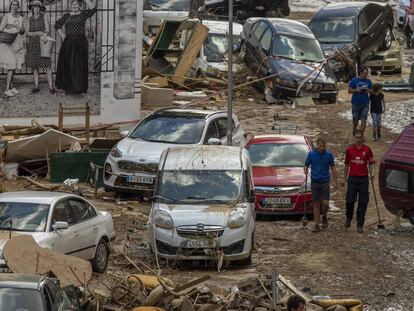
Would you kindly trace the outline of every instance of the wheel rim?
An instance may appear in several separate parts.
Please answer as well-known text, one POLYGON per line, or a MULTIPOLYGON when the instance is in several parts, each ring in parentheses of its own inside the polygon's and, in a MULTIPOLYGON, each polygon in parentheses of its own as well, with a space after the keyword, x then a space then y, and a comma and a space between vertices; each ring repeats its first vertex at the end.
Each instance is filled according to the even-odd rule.
POLYGON ((104 269, 106 265, 107 255, 107 251, 106 246, 102 243, 101 242, 98 246, 97 252, 96 255, 96 259, 97 265, 100 270, 102 270, 104 269))
POLYGON ((389 28, 387 28, 386 33, 385 40, 384 38, 385 45, 388 49, 391 45, 391 40, 392 42, 391 36, 391 32, 389 28))

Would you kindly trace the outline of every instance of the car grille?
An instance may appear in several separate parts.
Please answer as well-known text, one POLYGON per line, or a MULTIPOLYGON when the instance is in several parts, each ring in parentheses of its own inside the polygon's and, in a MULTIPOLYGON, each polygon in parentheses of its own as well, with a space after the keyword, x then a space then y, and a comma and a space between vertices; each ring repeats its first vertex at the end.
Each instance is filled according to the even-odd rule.
POLYGON ((261 202, 259 202, 259 207, 262 209, 281 209, 285 210, 292 209, 294 207, 295 203, 287 204, 265 204, 261 202))
POLYGON ((143 172, 152 173, 156 173, 158 168, 158 164, 156 163, 139 163, 131 161, 118 161, 117 165, 120 170, 126 172, 130 173, 143 172))
MULTIPOLYGON (((178 248, 156 239, 156 245, 159 252, 163 254, 170 255, 180 255, 189 257, 192 256, 206 256, 204 249, 198 248, 200 249, 186 248, 178 248)), ((218 248, 216 252, 221 251, 226 255, 232 255, 242 253, 244 248, 245 240, 245 238, 226 247, 218 248)))
POLYGON ((274 194, 272 195, 278 194, 282 194, 283 192, 283 195, 287 194, 298 193, 300 189, 300 187, 299 186, 295 186, 285 187, 284 186, 280 187, 272 187, 257 186, 255 189, 256 194, 274 194))
POLYGON ((206 225, 206 226, 199 224, 201 225, 181 226, 177 227, 177 233, 182 237, 194 238, 201 237, 221 237, 224 232, 224 228, 221 226, 214 226, 206 225))
POLYGON ((308 92, 317 92, 321 90, 323 85, 321 84, 314 83, 310 82, 305 82, 307 83, 304 83, 301 89, 301 91, 308 92))
POLYGON ((371 59, 370 57, 370 61, 373 60, 382 60, 385 58, 383 56, 379 55, 374 55, 371 59))

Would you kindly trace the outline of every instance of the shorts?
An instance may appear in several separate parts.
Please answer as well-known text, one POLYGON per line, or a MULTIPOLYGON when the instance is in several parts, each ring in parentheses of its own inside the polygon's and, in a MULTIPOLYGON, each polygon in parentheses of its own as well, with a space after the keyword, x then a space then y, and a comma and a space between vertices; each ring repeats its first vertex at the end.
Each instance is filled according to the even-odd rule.
POLYGON ((381 114, 379 113, 371 113, 372 120, 374 128, 375 127, 376 127, 380 128, 381 126, 381 114))
POLYGON ((352 105, 352 112, 353 122, 356 123, 361 120, 366 120, 368 116, 368 105, 363 104, 360 104, 356 105, 352 105))
POLYGON ((311 184, 312 200, 313 202, 326 201, 330 199, 330 186, 329 181, 327 182, 323 182, 321 183, 312 181, 311 184))

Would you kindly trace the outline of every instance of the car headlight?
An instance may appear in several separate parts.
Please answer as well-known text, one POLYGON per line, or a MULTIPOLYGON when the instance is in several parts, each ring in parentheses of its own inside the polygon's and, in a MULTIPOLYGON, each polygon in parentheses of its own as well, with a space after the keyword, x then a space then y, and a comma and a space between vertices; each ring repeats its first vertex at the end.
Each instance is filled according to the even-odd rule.
POLYGON ((165 211, 157 211, 154 218, 155 224, 157 227, 168 230, 172 230, 174 227, 174 225, 172 217, 165 211))
POLYGON ((230 213, 228 221, 228 227, 231 229, 236 229, 241 227, 245 225, 247 220, 246 218, 246 214, 245 209, 236 209, 230 213))
POLYGON ((122 157, 122 153, 118 148, 114 147, 113 149, 112 147, 111 154, 112 156, 116 158, 118 158, 122 157))
POLYGON ((306 184, 305 182, 306 181, 304 181, 299 190, 299 193, 305 193, 305 191, 307 192, 311 192, 311 177, 309 173, 307 176, 306 184))
POLYGON ((285 86, 294 88, 296 87, 296 83, 294 81, 280 78, 277 78, 276 81, 276 83, 282 86, 285 86))

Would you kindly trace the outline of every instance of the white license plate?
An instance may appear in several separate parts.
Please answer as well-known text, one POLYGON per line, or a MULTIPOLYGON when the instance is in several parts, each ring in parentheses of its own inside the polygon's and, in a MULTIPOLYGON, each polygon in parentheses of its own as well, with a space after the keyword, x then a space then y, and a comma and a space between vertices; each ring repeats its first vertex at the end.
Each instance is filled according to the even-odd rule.
POLYGON ((282 197, 280 198, 265 198, 264 201, 265 204, 280 205, 287 205, 291 204, 291 198, 286 198, 282 197))
POLYGON ((316 93, 302 93, 302 97, 310 97, 316 99, 318 99, 320 96, 320 94, 316 93))
POLYGON ((183 242, 183 247, 186 248, 215 248, 216 246, 217 245, 215 240, 187 240, 183 242))
POLYGON ((153 178, 151 177, 133 176, 127 176, 127 182, 134 183, 140 183, 149 184, 153 184, 153 178))
POLYGON ((382 65, 382 61, 371 61, 367 64, 369 64, 369 66, 381 66, 382 65))

